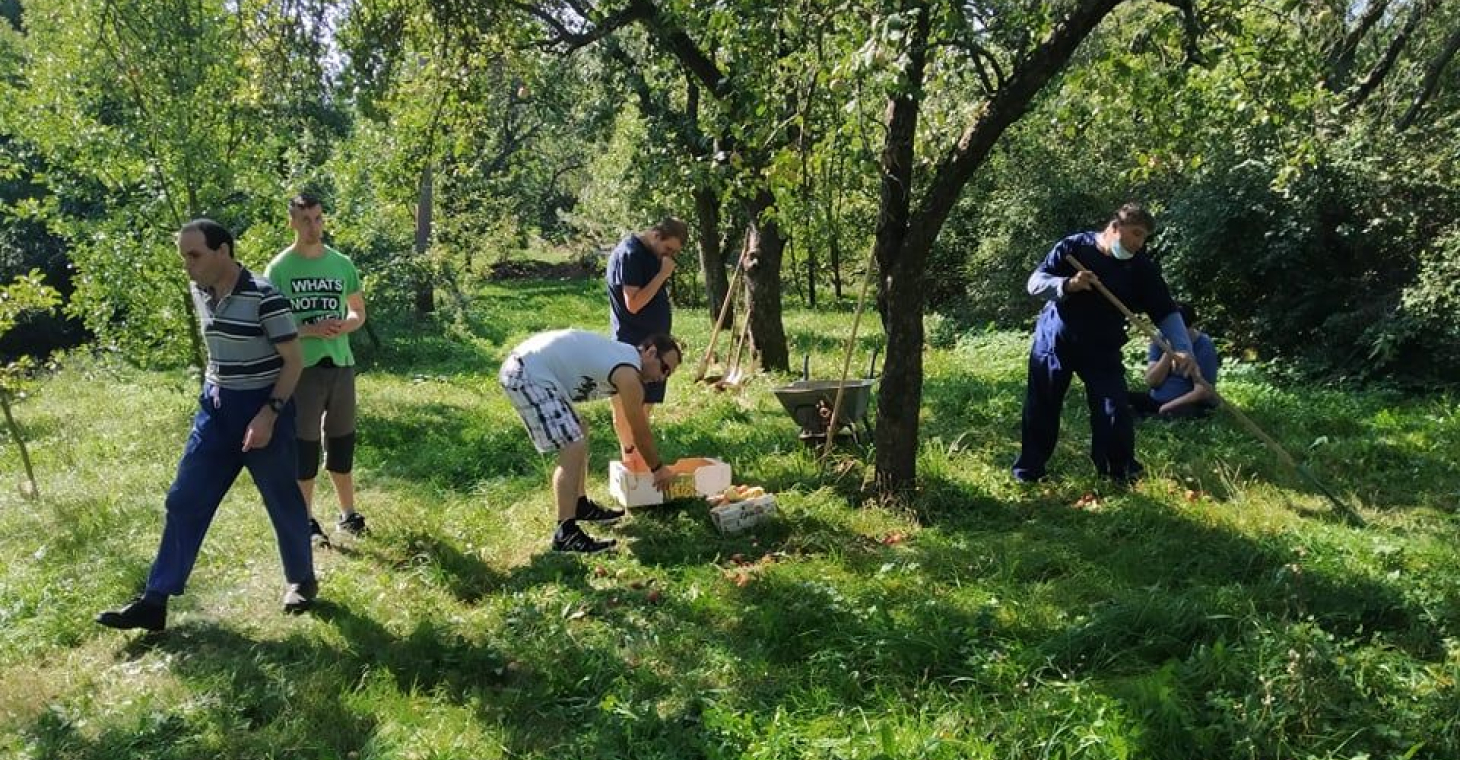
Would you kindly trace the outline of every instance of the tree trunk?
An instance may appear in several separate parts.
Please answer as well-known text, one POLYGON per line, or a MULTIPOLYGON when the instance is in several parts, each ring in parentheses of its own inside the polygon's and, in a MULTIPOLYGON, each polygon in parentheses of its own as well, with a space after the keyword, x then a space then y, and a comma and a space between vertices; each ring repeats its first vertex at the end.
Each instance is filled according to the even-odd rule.
MULTIPOLYGON (((701 267, 705 278, 705 290, 709 303, 708 314, 712 329, 729 288, 725 252, 722 247, 719 216, 720 198, 714 190, 708 187, 697 187, 693 193, 697 216, 697 233, 701 267)), ((734 304, 732 303, 725 324, 734 324, 734 304)))
POLYGON ((888 102, 887 136, 881 161, 882 184, 874 254, 880 268, 879 303, 888 343, 878 402, 876 438, 876 482, 884 494, 904 491, 914 487, 923 371, 922 358, 923 275, 930 249, 963 188, 987 157, 1005 130, 1027 111, 1036 95, 1067 63, 1080 43, 1122 0, 1084 0, 1037 45, 1019 58, 1016 68, 989 100, 980 107, 953 147, 939 162, 915 213, 910 213, 914 140, 924 72, 928 34, 926 7, 920 2, 909 0, 908 7, 920 9, 910 44, 902 92, 888 102))
POLYGON ((750 203, 748 210, 750 243, 746 277, 750 299, 750 329, 752 344, 762 368, 789 371, 789 355, 782 317, 782 298, 780 277, 785 241, 776 224, 767 213, 773 206, 774 198, 769 190, 762 188, 750 203))
POLYGON ((825 206, 829 251, 829 265, 831 266, 834 298, 839 301, 843 296, 843 287, 841 273, 841 250, 839 228, 839 218, 836 201, 839 196, 838 188, 841 178, 842 152, 838 151, 832 161, 828 161, 827 197, 825 206), (831 167, 833 160, 836 168, 833 174, 831 167))
POLYGON ((38 484, 35 477, 32 463, 23 436, 23 432, 13 416, 10 403, 10 392, 0 387, 0 407, 3 411, 6 426, 18 448, 29 486, 29 490, 25 495, 29 498, 39 498, 38 484))
POLYGON ((911 2, 909 7, 918 11, 909 46, 901 91, 890 99, 887 110, 887 135, 880 161, 879 213, 875 232, 874 257, 880 273, 877 300, 887 341, 886 358, 877 407, 876 441, 876 477, 878 489, 889 494, 910 488, 915 481, 922 379, 922 262, 906 255, 904 249, 911 212, 911 194, 914 151, 930 25, 928 8, 922 2, 911 2))
POLYGON ((416 225, 414 247, 418 263, 415 286, 414 301, 415 310, 420 317, 434 312, 434 283, 428 273, 429 268, 424 259, 430 243, 432 228, 433 178, 431 166, 427 164, 423 171, 420 186, 416 217, 416 225))
POLYGON ((1391 41, 1384 53, 1351 95, 1345 106, 1347 110, 1356 109, 1372 94, 1387 77, 1392 70, 1401 53, 1422 21, 1436 5, 1436 0, 1423 0, 1414 4, 1402 28, 1391 41))
POLYGON ((207 358, 202 340, 201 329, 198 316, 190 287, 185 284, 181 295, 187 323, 187 332, 190 338, 190 345, 193 363, 200 371, 200 383, 207 365, 207 358))

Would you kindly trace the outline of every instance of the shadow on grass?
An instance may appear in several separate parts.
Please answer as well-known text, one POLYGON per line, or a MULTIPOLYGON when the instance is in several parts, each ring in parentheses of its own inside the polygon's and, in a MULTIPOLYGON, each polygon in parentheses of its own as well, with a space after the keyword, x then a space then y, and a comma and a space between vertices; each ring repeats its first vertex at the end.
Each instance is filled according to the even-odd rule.
POLYGON ((445 590, 463 604, 475 605, 492 594, 519 592, 532 587, 551 584, 563 588, 586 589, 587 570, 577 556, 549 553, 536 554, 528 564, 515 567, 509 572, 500 571, 438 536, 421 531, 413 531, 361 543, 353 548, 341 548, 342 553, 365 558, 394 571, 413 571, 430 584, 445 590))
POLYGON ((440 403, 415 404, 393 411, 390 416, 362 415, 359 425, 361 439, 370 442, 360 453, 362 461, 381 474, 455 490, 467 490, 485 478, 534 473, 538 467, 537 458, 520 425, 489 424, 473 409, 440 403))

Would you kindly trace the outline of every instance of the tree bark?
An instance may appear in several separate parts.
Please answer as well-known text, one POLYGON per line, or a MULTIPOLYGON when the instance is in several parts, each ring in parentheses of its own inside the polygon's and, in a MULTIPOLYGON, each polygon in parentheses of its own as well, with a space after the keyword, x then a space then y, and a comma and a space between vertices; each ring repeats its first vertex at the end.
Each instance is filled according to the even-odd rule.
POLYGON ((30 498, 39 498, 39 491, 31 460, 25 442, 22 430, 13 416, 10 403, 10 392, 0 387, 0 407, 3 411, 6 426, 18 448, 30 489, 26 496, 30 498))
POLYGON ((1348 87, 1355 56, 1360 43, 1364 37, 1385 14, 1388 9, 1388 0, 1372 0, 1364 13, 1336 45, 1329 59, 1329 75, 1324 85, 1329 91, 1339 93, 1348 87))
POLYGON ((1356 109, 1375 91, 1392 70, 1395 63, 1419 24, 1434 6, 1434 0, 1426 0, 1422 2, 1416 2, 1399 33, 1392 39, 1384 54, 1358 86, 1345 106, 1347 110, 1356 109))
MULTIPOLYGON (((424 259, 430 243, 432 228, 433 181, 431 165, 427 164, 422 173, 416 217, 414 248, 419 263, 424 267, 424 259)), ((423 316, 434 313, 434 290, 432 279, 417 269, 414 298, 414 306, 418 315, 423 316)))
MULTIPOLYGON (((832 272, 834 298, 839 301, 843 296, 843 287, 841 273, 841 249, 839 227, 839 217, 836 200, 839 196, 838 188, 841 177, 842 154, 838 152, 833 160, 836 168, 834 174, 829 174, 827 185, 827 197, 825 207, 829 246, 829 262, 832 272)), ((832 162, 828 161, 828 173, 832 172, 830 166, 832 162)))
POLYGON ((915 142, 927 56, 927 43, 930 31, 930 8, 917 0, 902 7, 919 11, 912 30, 900 91, 889 100, 887 111, 887 134, 880 160, 879 212, 875 231, 874 256, 880 272, 877 301, 888 343, 879 399, 875 434, 877 487, 886 494, 909 489, 914 483, 922 383, 922 263, 905 254, 904 247, 910 219, 915 142))
POLYGON ((774 197, 768 189, 761 189, 748 206, 750 242, 745 276, 750 296, 750 313, 744 317, 749 320, 752 345, 758 357, 762 368, 785 371, 790 370, 787 342, 782 319, 781 265, 785 247, 785 239, 769 213, 773 209, 774 197))
POLYGON ((1396 125, 1396 130, 1403 131, 1410 127, 1415 121, 1421 108, 1428 102, 1438 88, 1440 76, 1444 69, 1460 50, 1460 28, 1456 28, 1451 34, 1439 54, 1431 61, 1420 88, 1411 104, 1396 125))
MULTIPOLYGON (((729 288, 724 249, 721 240, 719 209, 720 201, 719 194, 709 187, 697 187, 693 192, 696 211, 697 231, 700 262, 705 278, 705 290, 709 305, 708 314, 712 329, 729 288)), ((732 303, 726 319, 726 324, 734 324, 734 304, 732 303)))
POLYGON ((950 152, 940 161, 915 213, 910 211, 914 141, 928 37, 926 4, 912 1, 907 6, 920 9, 904 73, 905 90, 889 102, 887 135, 882 158, 882 186, 874 254, 880 269, 879 304, 888 343, 878 403, 876 436, 876 481, 879 489, 888 494, 909 490, 915 483, 923 370, 922 355, 925 266, 931 247, 963 188, 986 159, 1003 132, 1027 111, 1036 95, 1067 64, 1079 44, 1122 0, 1084 0, 1039 43, 1019 59, 1011 74, 995 94, 978 109, 950 152))

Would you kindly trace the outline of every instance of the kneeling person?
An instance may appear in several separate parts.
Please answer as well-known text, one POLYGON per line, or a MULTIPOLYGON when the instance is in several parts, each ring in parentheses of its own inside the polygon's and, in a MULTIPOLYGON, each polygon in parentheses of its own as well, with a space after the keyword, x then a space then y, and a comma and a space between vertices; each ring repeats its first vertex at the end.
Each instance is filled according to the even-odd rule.
POLYGON ((679 365, 683 354, 674 339, 664 334, 649 336, 636 347, 582 330, 560 330, 536 334, 514 348, 501 368, 498 379, 523 421, 536 448, 542 453, 558 452, 558 460, 552 480, 558 523, 551 545, 555 551, 595 553, 614 546, 616 541, 593 539, 578 525, 578 521, 610 522, 623 516, 623 511, 603 508, 586 497, 588 448, 586 424, 571 404, 611 396, 628 421, 636 448, 652 472, 656 487, 664 488, 675 475, 659 458, 644 410, 644 385, 665 381, 679 365))
POLYGON ((1195 328, 1197 313, 1189 304, 1181 303, 1178 307, 1186 326, 1192 347, 1192 355, 1198 369, 1210 387, 1198 384, 1184 373, 1173 370, 1173 359, 1155 343, 1150 344, 1145 379, 1149 390, 1129 393, 1130 403, 1136 414, 1143 416, 1153 415, 1165 419, 1180 419, 1205 417, 1219 404, 1214 391, 1220 366, 1220 358, 1211 337, 1195 328))

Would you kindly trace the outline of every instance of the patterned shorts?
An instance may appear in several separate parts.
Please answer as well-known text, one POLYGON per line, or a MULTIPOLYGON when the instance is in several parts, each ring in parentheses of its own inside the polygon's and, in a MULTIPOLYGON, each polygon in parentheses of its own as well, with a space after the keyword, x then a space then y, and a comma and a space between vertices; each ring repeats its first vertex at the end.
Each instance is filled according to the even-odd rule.
POLYGON ((524 375, 520 358, 511 355, 500 369, 499 381, 511 402, 521 417, 537 450, 542 453, 554 452, 586 437, 581 421, 569 401, 554 385, 538 382, 524 375))

